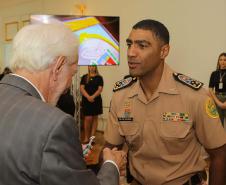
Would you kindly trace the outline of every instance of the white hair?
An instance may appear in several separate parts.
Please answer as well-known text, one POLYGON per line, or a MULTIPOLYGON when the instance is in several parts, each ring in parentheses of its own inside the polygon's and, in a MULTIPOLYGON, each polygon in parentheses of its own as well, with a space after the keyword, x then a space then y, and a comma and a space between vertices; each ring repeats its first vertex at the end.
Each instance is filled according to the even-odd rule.
POLYGON ((69 63, 77 62, 78 56, 78 51, 79 41, 69 28, 62 24, 35 24, 29 25, 24 27, 18 32, 13 41, 13 56, 10 62, 10 67, 13 71, 17 69, 25 69, 31 71, 37 71, 47 69, 49 65, 53 63, 56 58, 60 56, 65 56, 69 63))

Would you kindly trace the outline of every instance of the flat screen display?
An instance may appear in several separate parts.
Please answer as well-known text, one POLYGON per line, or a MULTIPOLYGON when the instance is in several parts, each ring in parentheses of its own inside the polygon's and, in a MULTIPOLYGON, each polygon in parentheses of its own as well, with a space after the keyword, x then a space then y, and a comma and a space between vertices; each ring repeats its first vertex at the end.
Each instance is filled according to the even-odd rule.
POLYGON ((65 15, 31 15, 31 24, 40 23, 60 23, 65 25, 71 29, 75 35, 79 36, 80 45, 79 50, 79 54, 78 65, 82 66, 93 65, 101 66, 118 65, 120 64, 119 57, 120 56, 119 49, 119 17, 114 16, 87 16, 65 15))

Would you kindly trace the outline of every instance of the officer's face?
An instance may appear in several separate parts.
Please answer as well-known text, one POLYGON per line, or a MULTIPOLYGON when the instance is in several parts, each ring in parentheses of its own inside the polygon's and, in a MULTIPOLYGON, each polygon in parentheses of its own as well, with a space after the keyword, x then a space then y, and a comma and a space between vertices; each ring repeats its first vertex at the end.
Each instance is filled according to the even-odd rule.
POLYGON ((142 77, 149 75, 150 75, 156 71, 156 70, 164 60, 168 53, 169 48, 169 46, 168 45, 164 45, 162 41, 161 41, 157 38, 155 36, 152 32, 148 30, 138 29, 133 29, 130 34, 127 40, 126 40, 128 48, 127 52, 129 71, 131 76, 142 77), (167 49, 167 53, 163 52, 166 48, 164 47, 168 47, 167 49))

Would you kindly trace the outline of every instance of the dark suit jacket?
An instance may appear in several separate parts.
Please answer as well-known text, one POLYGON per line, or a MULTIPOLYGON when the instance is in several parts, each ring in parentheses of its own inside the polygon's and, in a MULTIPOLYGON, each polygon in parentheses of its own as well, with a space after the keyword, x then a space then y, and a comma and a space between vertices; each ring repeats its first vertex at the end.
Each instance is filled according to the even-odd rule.
POLYGON ((98 179, 92 171, 87 169, 83 159, 81 145, 79 139, 77 126, 73 118, 57 108, 47 104, 42 101, 37 91, 26 81, 19 77, 11 75, 6 75, 0 83, 0 166, 0 185, 34 185, 38 184, 45 185, 75 185, 118 184, 119 175, 116 168, 112 163, 105 163, 99 172, 98 179))
POLYGON ((72 97, 71 93, 69 89, 66 93, 61 95, 57 103, 57 107, 61 109, 64 112, 73 116, 74 118, 75 109, 75 105, 73 95, 72 97))

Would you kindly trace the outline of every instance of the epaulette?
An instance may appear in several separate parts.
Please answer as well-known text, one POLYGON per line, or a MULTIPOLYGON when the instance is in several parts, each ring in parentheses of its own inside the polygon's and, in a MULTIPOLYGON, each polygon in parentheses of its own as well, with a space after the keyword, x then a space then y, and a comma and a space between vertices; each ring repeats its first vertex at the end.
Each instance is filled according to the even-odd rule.
POLYGON ((199 90, 203 85, 203 83, 194 79, 191 78, 187 76, 180 73, 178 73, 174 72, 173 75, 175 79, 176 80, 194 89, 195 90, 199 90))
POLYGON ((138 80, 137 79, 136 77, 129 77, 127 78, 126 78, 116 82, 113 89, 113 92, 115 92, 119 90, 123 89, 131 85, 138 80))

